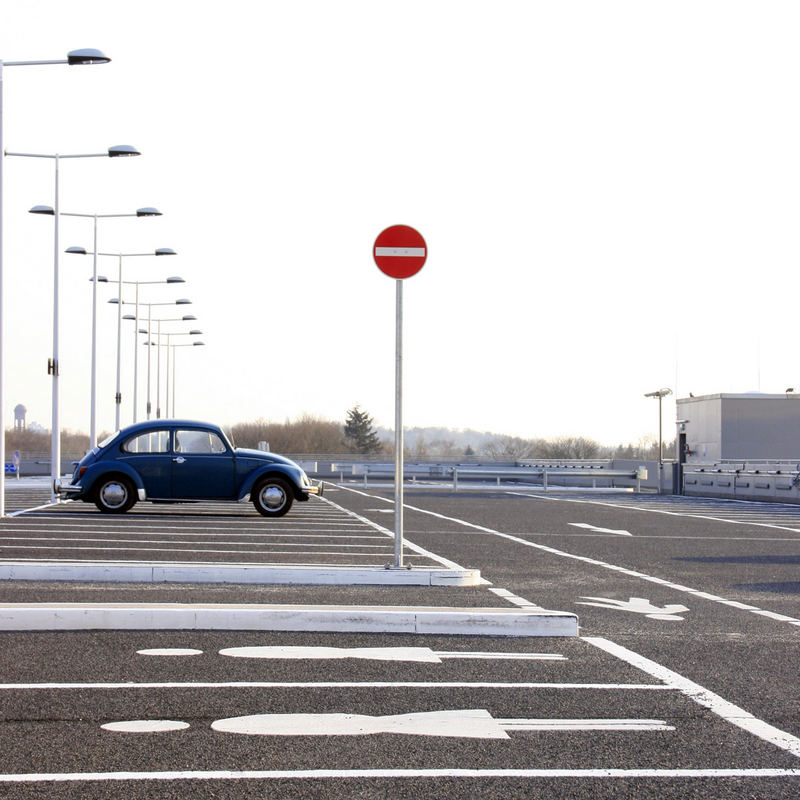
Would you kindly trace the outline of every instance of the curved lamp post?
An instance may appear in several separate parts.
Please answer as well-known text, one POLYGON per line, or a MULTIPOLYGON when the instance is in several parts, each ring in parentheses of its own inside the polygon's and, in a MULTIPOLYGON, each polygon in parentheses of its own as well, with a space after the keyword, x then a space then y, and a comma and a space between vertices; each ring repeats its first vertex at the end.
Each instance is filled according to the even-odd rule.
MULTIPOLYGON (((123 278, 123 259, 131 257, 176 255, 175 251, 170 248, 159 248, 154 251, 146 253, 121 253, 87 252, 84 248, 76 247, 69 247, 66 252, 81 255, 90 254, 94 256, 108 256, 118 258, 118 290, 121 297, 123 278)), ((120 430, 120 408, 122 400, 120 383, 121 379, 121 327, 122 311, 121 304, 118 310, 117 333, 117 360, 115 401, 116 405, 115 418, 115 430, 120 430)), ((181 278, 174 282, 183 282, 181 278)), ((137 290, 137 306, 138 304, 138 288, 137 290)))
MULTIPOLYGON (((205 342, 201 341, 195 341, 185 344, 175 344, 171 345, 173 353, 172 354, 172 368, 173 372, 172 377, 172 401, 173 405, 172 410, 172 419, 176 418, 175 406, 176 388, 176 358, 175 349, 182 347, 192 347, 205 346, 205 342)), ((190 334, 196 333, 193 330, 190 334)))
POLYGON ((645 393, 644 397, 653 397, 658 399, 659 428, 658 443, 659 484, 658 489, 660 495, 662 488, 663 467, 662 436, 662 401, 664 397, 672 394, 672 390, 666 387, 649 393, 645 393))
POLYGON ((48 60, 7 61, 0 59, 0 519, 5 515, 5 430, 3 369, 4 365, 4 339, 3 332, 5 319, 3 289, 3 245, 4 241, 2 232, 3 204, 3 100, 2 92, 4 68, 20 66, 65 65, 71 66, 109 63, 111 59, 99 50, 93 49, 81 49, 68 52, 66 59, 48 60))
MULTIPOLYGON (((202 335, 202 331, 194 328, 193 330, 180 332, 169 332, 163 333, 167 340, 163 346, 160 342, 160 331, 159 333, 159 342, 145 342, 146 345, 159 346, 157 347, 165 346, 167 354, 165 390, 165 406, 167 415, 169 415, 170 399, 170 348, 172 348, 173 380, 173 418, 174 416, 174 380, 175 376, 174 367, 174 347, 179 346, 192 346, 205 343, 201 342, 195 342, 185 345, 171 345, 171 337, 176 336, 191 336, 202 335)), ((147 331, 141 330, 140 333, 147 333, 147 331)))
POLYGON ((110 147, 105 153, 69 154, 47 154, 12 152, 5 151, 6 156, 50 159, 54 161, 55 169, 55 207, 37 206, 31 209, 32 213, 50 215, 54 217, 53 340, 53 354, 48 363, 48 371, 53 377, 51 471, 53 482, 51 497, 54 502, 58 499, 56 487, 60 477, 60 432, 58 379, 59 375, 59 208, 59 163, 61 159, 107 157, 127 157, 141 155, 136 149, 128 144, 110 147))
MULTIPOLYGON (((158 336, 160 337, 160 326, 161 322, 196 321, 197 317, 193 315, 185 315, 179 318, 172 318, 152 320, 152 307, 157 306, 162 306, 185 305, 191 304, 190 300, 183 298, 171 302, 149 303, 140 303, 148 307, 148 328, 139 332, 146 333, 151 330, 153 322, 157 323, 158 336)), ((148 350, 147 407, 146 405, 147 418, 149 421, 152 407, 151 404, 151 365, 150 350, 148 350)), ((156 415, 158 419, 161 416, 160 409, 160 348, 157 354, 157 392, 156 415)), ((113 298, 107 302, 115 304, 120 302, 118 298, 113 298)), ((134 305, 128 301, 123 301, 121 305, 134 305)))
MULTIPOLYGON (((134 213, 110 214, 104 214, 96 213, 90 214, 67 212, 61 212, 61 216, 83 217, 93 219, 94 225, 93 277, 92 306, 91 372, 90 389, 90 447, 93 448, 97 442, 96 419, 96 377, 97 373, 96 360, 97 355, 96 336, 97 306, 97 284, 98 280, 97 269, 98 234, 98 219, 133 217, 140 218, 161 216, 161 212, 151 206, 137 209, 134 213)), ((85 249, 71 247, 65 251, 69 253, 86 253, 85 249)), ((35 209, 31 209, 31 213, 35 213, 35 209)))

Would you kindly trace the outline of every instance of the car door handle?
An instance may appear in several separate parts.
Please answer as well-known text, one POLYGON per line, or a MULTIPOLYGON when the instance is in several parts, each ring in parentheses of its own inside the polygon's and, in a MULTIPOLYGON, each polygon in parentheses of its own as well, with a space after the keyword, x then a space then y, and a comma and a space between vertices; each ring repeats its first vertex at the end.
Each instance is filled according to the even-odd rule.
POLYGON ((186 459, 182 457, 177 457, 172 459, 172 461, 176 463, 181 464, 185 463, 186 459))

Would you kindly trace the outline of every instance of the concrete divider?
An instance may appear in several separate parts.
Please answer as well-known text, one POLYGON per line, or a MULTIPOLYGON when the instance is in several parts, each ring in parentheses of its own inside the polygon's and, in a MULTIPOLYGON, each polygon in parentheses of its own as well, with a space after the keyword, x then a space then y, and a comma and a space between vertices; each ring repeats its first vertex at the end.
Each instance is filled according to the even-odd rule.
POLYGON ((496 608, 275 605, 146 603, 8 603, 0 605, 0 631, 135 630, 235 630, 384 633, 443 634, 518 637, 571 637, 579 635, 577 615, 557 611, 496 608))

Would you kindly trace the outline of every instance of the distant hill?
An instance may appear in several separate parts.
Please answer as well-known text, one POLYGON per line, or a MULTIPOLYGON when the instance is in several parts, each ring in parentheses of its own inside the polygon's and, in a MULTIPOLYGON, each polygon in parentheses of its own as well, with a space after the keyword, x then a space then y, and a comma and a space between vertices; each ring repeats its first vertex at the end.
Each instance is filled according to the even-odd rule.
MULTIPOLYGON (((454 429, 442 427, 414 427, 405 429, 404 434, 405 448, 411 451, 418 450, 428 450, 430 454, 453 455, 460 455, 469 447, 477 453, 482 449, 485 444, 493 439, 497 438, 498 434, 486 431, 479 431, 471 429, 454 429)), ((394 430, 378 426, 377 431, 381 440, 394 443, 394 430)))

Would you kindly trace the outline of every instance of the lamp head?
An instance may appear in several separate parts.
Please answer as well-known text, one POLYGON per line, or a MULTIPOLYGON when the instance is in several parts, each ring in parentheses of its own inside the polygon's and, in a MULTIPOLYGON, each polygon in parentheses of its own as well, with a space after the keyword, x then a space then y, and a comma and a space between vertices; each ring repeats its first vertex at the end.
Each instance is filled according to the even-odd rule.
POLYGON ((108 157, 122 157, 139 156, 140 152, 135 147, 128 145, 116 145, 108 148, 108 157))
POLYGON ((96 49, 87 48, 70 51, 67 55, 67 61, 68 65, 81 65, 102 64, 110 62, 110 58, 100 51, 96 49))
POLYGON ((155 208, 151 207, 144 207, 136 210, 136 217, 141 217, 162 216, 161 212, 155 208))
MULTIPOLYGON (((66 249, 65 253, 86 255, 87 253, 86 249, 82 247, 74 246, 66 249)), ((40 213, 45 213, 44 211, 40 213)), ((30 212, 33 213, 33 210, 30 212)))
POLYGON ((186 281, 182 278, 178 276, 171 276, 166 279, 166 283, 171 284, 178 283, 182 283, 186 281))
POLYGON ((171 248, 157 248, 155 251, 155 256, 174 255, 178 254, 171 248))
POLYGON ((50 215, 54 216, 55 213, 53 208, 49 206, 43 205, 36 205, 29 210, 29 213, 35 214, 46 215, 50 215))

